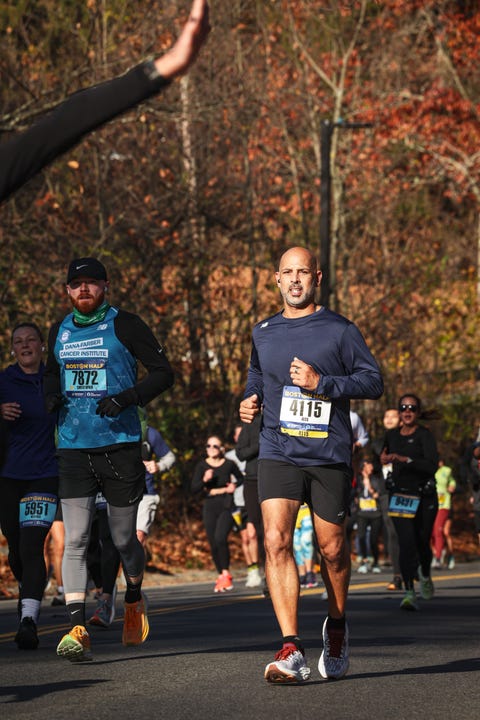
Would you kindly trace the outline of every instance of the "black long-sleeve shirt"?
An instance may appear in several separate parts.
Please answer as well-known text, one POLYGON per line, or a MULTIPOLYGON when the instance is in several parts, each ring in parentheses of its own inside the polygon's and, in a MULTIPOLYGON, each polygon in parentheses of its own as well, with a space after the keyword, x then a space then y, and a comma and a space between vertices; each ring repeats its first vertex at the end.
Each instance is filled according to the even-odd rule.
POLYGON ((141 102, 156 94, 169 82, 155 72, 152 62, 146 62, 139 65, 123 75, 75 93, 62 102, 52 111, 28 129, 0 144, 0 203, 4 200, 54 159, 78 143, 85 135, 141 102))
POLYGON ((245 472, 245 478, 248 480, 256 480, 258 472, 258 461, 262 415, 258 414, 251 423, 244 423, 236 444, 235 450, 239 460, 246 461, 245 472))
POLYGON ((192 493, 197 493, 203 491, 207 493, 212 489, 223 488, 231 481, 231 476, 234 476, 239 486, 243 481, 243 476, 237 465, 232 461, 226 458, 223 464, 215 468, 207 462, 204 458, 196 465, 191 485, 191 489, 192 493), (203 482, 204 472, 209 469, 213 469, 213 474, 212 479, 206 483, 203 482))
POLYGON ((418 426, 412 435, 403 435, 400 428, 389 430, 386 434, 384 444, 388 453, 393 453, 410 458, 412 462, 394 462, 392 475, 396 490, 415 492, 422 489, 426 482, 433 479, 438 468, 438 453, 435 439, 430 430, 423 426, 418 426))

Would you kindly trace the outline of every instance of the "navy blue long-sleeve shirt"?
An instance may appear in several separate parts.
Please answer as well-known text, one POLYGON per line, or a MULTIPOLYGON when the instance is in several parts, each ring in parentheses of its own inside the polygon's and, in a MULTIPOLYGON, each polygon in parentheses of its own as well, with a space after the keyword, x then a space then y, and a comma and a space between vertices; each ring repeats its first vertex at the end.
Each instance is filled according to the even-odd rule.
POLYGON ((19 403, 21 408, 21 416, 13 421, 5 421, 4 426, 7 433, 6 443, 7 449, 5 461, 0 470, 0 476, 17 480, 33 480, 39 478, 56 477, 58 473, 54 435, 55 435, 55 417, 46 413, 42 384, 45 366, 40 366, 39 372, 30 374, 24 372, 17 363, 0 372, 0 403, 15 402, 19 403))
POLYGON ((261 432, 259 457, 286 461, 301 466, 310 466, 343 463, 350 465, 353 441, 349 413, 350 399, 377 399, 383 392, 383 382, 379 367, 368 348, 361 333, 351 321, 325 308, 321 308, 316 312, 300 318, 287 318, 280 312, 256 325, 253 331, 252 353, 244 398, 256 393, 263 406, 263 427, 261 432), (311 366, 321 376, 315 393, 307 393, 303 402, 298 396, 298 388, 293 388, 289 371, 294 356, 311 366), (316 414, 325 410, 326 404, 330 409, 327 425, 316 426, 316 414))

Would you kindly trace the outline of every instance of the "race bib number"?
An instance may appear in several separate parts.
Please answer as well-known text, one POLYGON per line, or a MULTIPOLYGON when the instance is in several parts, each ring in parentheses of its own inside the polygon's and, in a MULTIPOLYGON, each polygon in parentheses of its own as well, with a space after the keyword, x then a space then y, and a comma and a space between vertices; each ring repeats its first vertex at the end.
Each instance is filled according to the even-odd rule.
POLYGON ((327 438, 331 411, 331 402, 322 396, 301 389, 295 386, 284 386, 280 414, 280 426, 281 432, 294 436, 308 438, 327 438))
POLYGON ((19 523, 22 528, 35 526, 49 528, 55 519, 58 497, 48 493, 29 493, 20 500, 19 509, 19 523))
POLYGON ((392 517, 410 518, 414 518, 418 509, 420 502, 420 497, 396 493, 390 498, 389 509, 388 515, 392 517))
POLYGON ((74 398, 101 398, 107 395, 106 363, 104 359, 91 359, 84 361, 69 361, 65 362, 65 380, 66 396, 74 398))
POLYGON ((361 497, 359 500, 359 509, 363 511, 373 511, 377 509, 377 503, 375 499, 373 498, 367 498, 361 497))

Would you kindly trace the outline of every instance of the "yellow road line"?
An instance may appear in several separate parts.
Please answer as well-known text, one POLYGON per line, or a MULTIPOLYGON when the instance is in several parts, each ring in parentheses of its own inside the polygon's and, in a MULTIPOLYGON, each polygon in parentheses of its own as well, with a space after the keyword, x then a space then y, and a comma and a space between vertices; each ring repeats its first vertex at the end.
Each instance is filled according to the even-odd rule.
MULTIPOLYGON (((154 609, 149 608, 148 617, 173 613, 187 612, 193 610, 212 608, 231 604, 235 602, 244 602, 258 600, 262 594, 252 594, 250 595, 240 596, 230 595, 213 599, 209 602, 201 601, 185 605, 173 605, 166 607, 154 609)), ((355 582, 350 584, 349 593, 356 590, 375 589, 383 589, 393 596, 394 594, 386 589, 386 579, 376 582, 355 582)), ((66 632, 70 629, 70 624, 41 625, 38 629, 38 635, 43 636, 48 635, 54 632, 59 634, 66 632)), ((480 572, 473 573, 451 574, 434 576, 435 582, 451 580, 477 579, 480 578, 480 572)), ((14 639, 17 630, 0 634, 0 644, 14 639)), ((316 588, 306 589, 302 589, 302 595, 320 594, 324 592, 325 588, 321 586, 316 588)), ((123 616, 114 619, 114 623, 118 623, 123 622, 123 616)), ((395 592, 397 595, 400 591, 395 592)))

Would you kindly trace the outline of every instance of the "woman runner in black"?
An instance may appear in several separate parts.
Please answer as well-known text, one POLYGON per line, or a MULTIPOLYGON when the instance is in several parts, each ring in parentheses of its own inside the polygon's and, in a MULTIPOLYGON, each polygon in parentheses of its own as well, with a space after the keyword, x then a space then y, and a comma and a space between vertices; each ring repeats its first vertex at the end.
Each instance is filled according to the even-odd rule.
POLYGON ((419 398, 410 392, 399 398, 399 409, 401 420, 401 427, 388 431, 385 437, 384 448, 380 457, 382 464, 392 463, 389 512, 393 519, 399 541, 401 570, 406 592, 400 606, 403 610, 414 611, 418 609, 413 581, 418 577, 420 584, 420 595, 425 600, 429 600, 433 597, 434 589, 430 574, 432 555, 430 540, 438 506, 435 478, 435 473, 438 467, 438 453, 435 439, 430 430, 418 423, 421 413, 421 403, 419 398))

